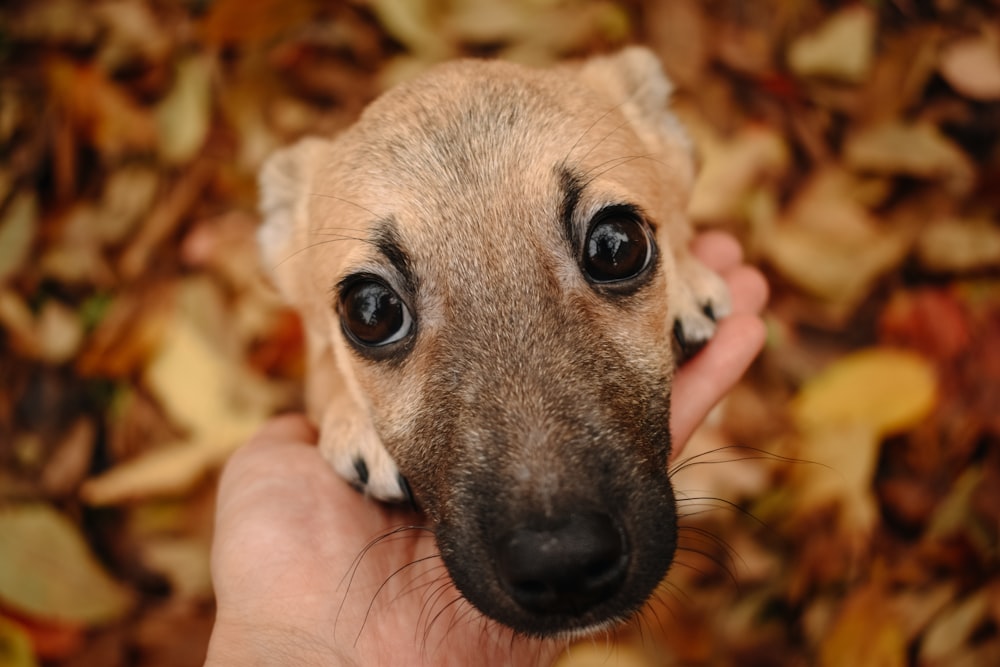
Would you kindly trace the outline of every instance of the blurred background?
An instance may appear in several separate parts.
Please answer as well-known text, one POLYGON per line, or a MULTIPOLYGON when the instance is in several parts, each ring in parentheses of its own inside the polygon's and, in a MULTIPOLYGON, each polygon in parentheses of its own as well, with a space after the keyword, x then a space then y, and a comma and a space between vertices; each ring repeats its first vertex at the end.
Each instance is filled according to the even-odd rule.
MULTIPOLYGON (((268 414, 297 406, 303 369, 299 323, 261 279, 254 248, 256 170, 268 152, 305 134, 337 132, 379 92, 437 62, 458 56, 499 57, 541 65, 641 42, 656 51, 678 87, 676 106, 696 140, 703 168, 690 210, 697 223, 733 232, 772 282, 768 347, 676 465, 682 517, 682 553, 664 585, 664 602, 621 639, 621 665, 1000 665, 1000 4, 995 0, 619 0, 6 0, 0 8, 0 666, 200 666, 214 615, 208 560, 215 480, 221 463, 268 414)), ((604 664, 609 652, 584 645, 565 665, 604 664)))

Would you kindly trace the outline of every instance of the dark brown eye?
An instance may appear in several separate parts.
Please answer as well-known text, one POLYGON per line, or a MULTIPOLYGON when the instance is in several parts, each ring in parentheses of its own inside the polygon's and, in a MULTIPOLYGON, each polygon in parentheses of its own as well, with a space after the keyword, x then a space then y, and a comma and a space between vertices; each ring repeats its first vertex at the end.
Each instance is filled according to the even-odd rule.
POLYGON ((406 306, 394 291, 380 281, 372 279, 363 279, 349 285, 341 292, 341 321, 343 329, 348 336, 361 345, 374 347, 386 345, 400 340, 410 333, 414 322, 406 306))
POLYGON ((588 278, 594 282, 603 283, 623 281, 637 276, 648 267, 652 258, 652 240, 645 224, 629 212, 619 211, 612 211, 601 215, 591 227, 586 240, 583 261, 583 269, 588 278))

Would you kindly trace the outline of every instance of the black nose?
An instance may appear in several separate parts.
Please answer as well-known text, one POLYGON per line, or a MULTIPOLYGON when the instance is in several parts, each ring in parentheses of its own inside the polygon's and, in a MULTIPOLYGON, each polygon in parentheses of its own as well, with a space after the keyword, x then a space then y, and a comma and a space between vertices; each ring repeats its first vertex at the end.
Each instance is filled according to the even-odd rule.
POLYGON ((581 613, 606 600, 616 593, 624 580, 628 563, 628 553, 622 535, 611 517, 602 513, 574 513, 556 520, 550 520, 537 524, 526 524, 513 530, 497 543, 496 564, 500 580, 515 602, 527 610, 538 613, 581 613))

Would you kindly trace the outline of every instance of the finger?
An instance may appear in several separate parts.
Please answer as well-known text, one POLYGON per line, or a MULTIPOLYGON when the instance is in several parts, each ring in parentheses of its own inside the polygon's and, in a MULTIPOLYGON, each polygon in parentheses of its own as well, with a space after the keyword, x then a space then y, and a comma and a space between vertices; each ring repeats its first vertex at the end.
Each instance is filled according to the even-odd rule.
POLYGON ((761 272, 754 268, 746 265, 739 265, 728 270, 723 276, 729 288, 732 305, 732 313, 737 314, 750 314, 755 315, 762 312, 769 298, 769 288, 766 280, 761 272))
POLYGON ((675 456, 683 449, 683 445, 712 408, 736 383, 745 372, 764 344, 766 331, 763 321, 758 317, 748 314, 736 314, 722 320, 714 337, 706 347, 679 370, 673 384, 671 428, 675 456))
POLYGON ((292 442, 315 443, 317 436, 316 430, 303 414, 290 413, 272 418, 262 426, 253 438, 249 441, 248 445, 259 446, 272 445, 284 442, 292 442))
POLYGON ((738 241, 729 233, 713 230, 701 233, 695 237, 691 244, 692 253, 709 268, 718 273, 722 273, 731 268, 740 264, 743 258, 743 251, 738 241))

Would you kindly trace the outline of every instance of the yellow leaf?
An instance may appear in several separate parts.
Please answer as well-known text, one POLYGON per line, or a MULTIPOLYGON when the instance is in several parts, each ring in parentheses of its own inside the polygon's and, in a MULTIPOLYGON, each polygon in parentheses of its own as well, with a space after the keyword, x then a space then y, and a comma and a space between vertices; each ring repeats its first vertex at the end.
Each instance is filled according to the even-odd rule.
POLYGON ((819 664, 823 667, 903 667, 908 664, 906 643, 899 619, 893 614, 887 594, 879 583, 871 583, 865 587, 857 590, 846 600, 833 626, 824 638, 820 647, 820 657, 819 664))
POLYGON ((793 401, 792 414, 798 427, 805 431, 855 424, 864 425, 880 436, 902 431, 915 425, 926 416, 934 406, 937 393, 937 381, 934 369, 924 358, 914 353, 888 348, 870 348, 841 358, 807 383, 793 401))
POLYGON ((823 76, 856 83, 865 80, 871 67, 876 25, 876 14, 869 8, 859 4, 843 10, 829 18, 816 32, 800 37, 789 47, 788 64, 795 73, 802 76, 823 76))
POLYGON ((175 82, 171 92, 158 104, 155 116, 159 133, 160 157, 169 164, 182 164, 192 160, 202 146, 208 134, 211 120, 211 61, 203 57, 189 57, 178 64, 175 82))
POLYGON ((638 648, 629 644, 609 640, 596 642, 592 639, 587 639, 570 647, 552 667, 653 667, 654 663, 638 648))
POLYGON ((33 654, 30 638, 21 628, 0 616, 0 667, 37 667, 37 662, 33 654))
POLYGON ((173 422, 188 433, 185 440, 160 447, 134 460, 123 463, 100 476, 86 481, 80 494, 87 503, 102 505, 155 496, 182 493, 220 464, 259 427, 271 410, 269 390, 246 373, 238 358, 226 352, 224 341, 210 339, 211 333, 224 330, 222 323, 212 322, 199 326, 199 318, 221 314, 224 308, 208 283, 196 279, 185 285, 178 311, 163 333, 160 350, 146 367, 145 382, 173 422))
POLYGON ((96 561, 74 524, 45 504, 9 506, 0 510, 0 534, 3 538, 0 554, 0 599, 5 605, 29 616, 52 621, 91 624, 105 623, 122 617, 133 606, 130 593, 107 574, 96 561))

